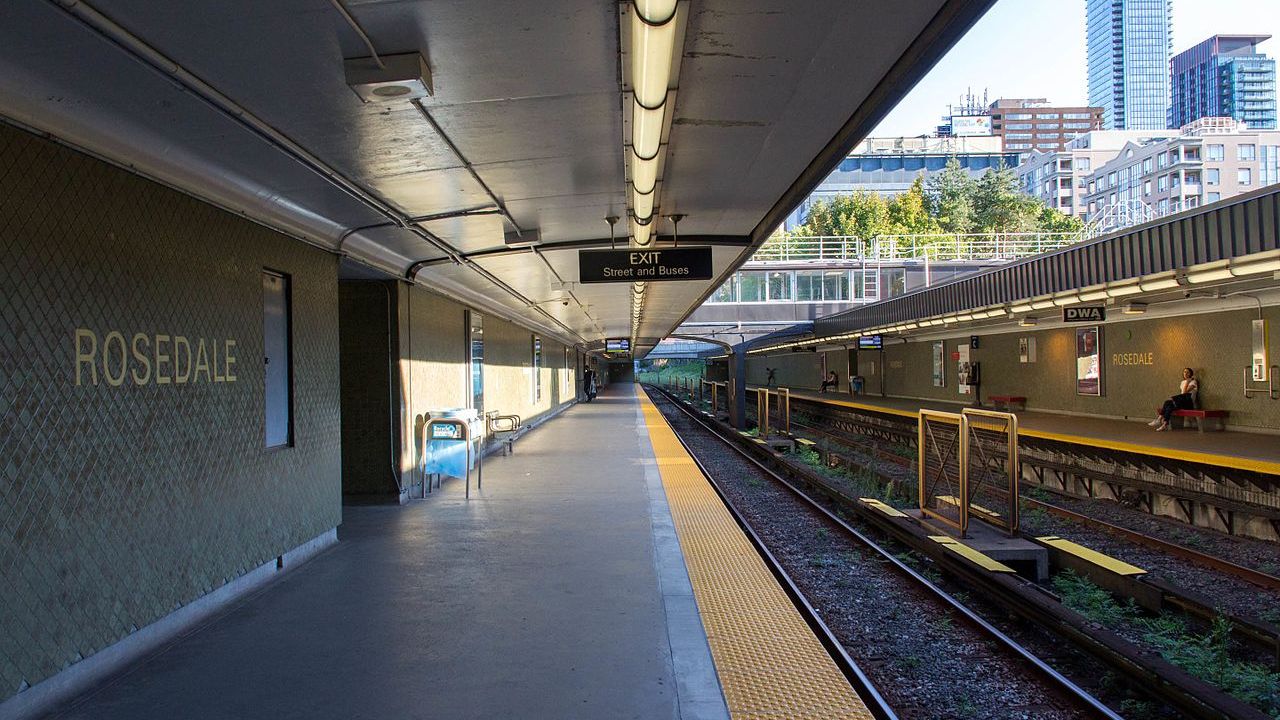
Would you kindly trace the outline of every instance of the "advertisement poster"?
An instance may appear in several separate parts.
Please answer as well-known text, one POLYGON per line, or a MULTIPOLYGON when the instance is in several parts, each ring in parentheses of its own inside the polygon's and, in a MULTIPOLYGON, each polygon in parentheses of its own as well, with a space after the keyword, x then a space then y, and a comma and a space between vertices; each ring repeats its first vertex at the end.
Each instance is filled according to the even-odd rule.
POLYGON ((1076 332, 1076 387, 1078 395, 1102 396, 1102 347, 1102 332, 1100 327, 1079 328, 1076 332))
POLYGON ((992 134, 991 116, 986 115, 977 116, 951 116, 952 133, 956 136, 983 136, 992 134))
POLYGON ((944 343, 940 341, 932 343, 932 378, 933 386, 938 387, 945 387, 944 343))

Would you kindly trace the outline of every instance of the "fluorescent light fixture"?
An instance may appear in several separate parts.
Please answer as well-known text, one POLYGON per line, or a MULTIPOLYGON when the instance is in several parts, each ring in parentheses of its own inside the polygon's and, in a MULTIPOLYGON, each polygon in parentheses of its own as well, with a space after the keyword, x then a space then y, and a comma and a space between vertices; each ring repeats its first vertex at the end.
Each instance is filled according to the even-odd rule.
POLYGON ((1083 302, 1092 302, 1106 299, 1108 296, 1105 289, 1098 289, 1087 292, 1081 292, 1079 295, 1079 300, 1083 302))
POLYGON ((1280 258, 1274 258, 1267 260, 1259 260, 1242 262, 1231 266, 1231 270, 1234 275, 1241 275, 1260 274, 1280 271, 1280 258))
POLYGON ((1190 271, 1188 272, 1186 278, 1189 283, 1195 284, 1199 284, 1228 279, 1234 277, 1229 267, 1219 267, 1190 271))
POLYGON ((991 310, 987 312, 987 318, 1004 317, 1009 313, 1005 309, 1001 308, 997 308, 991 310))
POLYGON ((632 231, 636 244, 640 246, 646 246, 651 243, 652 223, 646 224, 637 223, 633 218, 632 224, 632 231))
POLYGON ((1052 301, 1053 304, 1060 307, 1078 303, 1080 302, 1080 298, 1075 292, 1054 297, 1052 301))
POLYGON ((641 193, 633 189, 632 196, 632 204, 634 215, 638 218, 651 218, 653 215, 655 192, 641 193))
POLYGON ((637 100, 632 102, 632 142, 634 151, 637 157, 645 159, 655 159, 659 150, 664 118, 665 104, 652 109, 645 108, 637 100))
POLYGON ((964 313, 957 316, 957 320, 963 322, 967 322, 976 319, 972 313, 964 313))
POLYGON ((1018 323, 1020 327, 1033 327, 1037 325, 1037 318, 1031 316, 1027 316, 1022 318, 1018 323))
POLYGON ((1177 288, 1179 284, 1176 277, 1168 276, 1168 277, 1157 279, 1142 279, 1139 284, 1142 291, 1147 292, 1177 288))
POLYGON ((658 168, 658 161, 657 157, 646 160, 636 155, 633 149, 632 156, 632 185, 636 192, 648 194, 654 191, 656 184, 658 168))
POLYGON ((1122 297, 1142 292, 1142 288, 1137 281, 1119 285, 1113 285, 1106 288, 1105 292, 1108 297, 1122 297))
POLYGON ((1023 313, 1030 312, 1033 308, 1030 303, 1023 303, 1021 304, 1013 305, 1011 309, 1015 313, 1023 313))
POLYGON ((637 0, 634 4, 632 23, 631 63, 632 87, 638 101, 646 107, 653 108, 660 106, 665 100, 670 80, 676 25, 674 21, 677 4, 675 0, 637 0))
POLYGON ((1145 303, 1135 302, 1131 302, 1123 306, 1122 313, 1128 315, 1141 314, 1146 312, 1147 306, 1145 303))
POLYGON ((1039 310, 1050 309, 1056 306, 1052 299, 1045 299, 1031 302, 1031 308, 1034 310, 1039 310))
POLYGON ((957 322, 958 318, 954 316, 947 316, 942 319, 943 324, 951 324, 957 322))

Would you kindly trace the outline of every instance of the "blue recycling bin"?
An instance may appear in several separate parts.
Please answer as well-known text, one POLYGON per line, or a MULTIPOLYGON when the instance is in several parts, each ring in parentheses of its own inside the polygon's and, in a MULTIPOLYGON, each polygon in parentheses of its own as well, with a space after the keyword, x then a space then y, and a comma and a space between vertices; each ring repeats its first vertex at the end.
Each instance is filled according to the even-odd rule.
POLYGON ((423 438, 422 473, 429 488, 431 476, 449 476, 468 479, 468 494, 469 490, 469 471, 475 467, 479 456, 482 437, 479 414, 475 409, 464 408, 431 412, 423 428, 423 438))

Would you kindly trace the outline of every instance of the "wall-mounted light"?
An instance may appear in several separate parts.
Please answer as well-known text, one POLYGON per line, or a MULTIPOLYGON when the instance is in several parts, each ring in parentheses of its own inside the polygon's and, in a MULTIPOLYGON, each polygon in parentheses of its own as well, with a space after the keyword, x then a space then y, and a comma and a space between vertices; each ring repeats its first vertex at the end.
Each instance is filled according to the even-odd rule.
POLYGON ((1035 327, 1037 324, 1037 318, 1030 316, 1026 316, 1021 319, 1018 323, 1020 327, 1035 327))
POLYGON ((1131 302, 1122 307, 1122 313, 1128 315, 1133 315, 1145 313, 1147 308, 1147 303, 1131 302))

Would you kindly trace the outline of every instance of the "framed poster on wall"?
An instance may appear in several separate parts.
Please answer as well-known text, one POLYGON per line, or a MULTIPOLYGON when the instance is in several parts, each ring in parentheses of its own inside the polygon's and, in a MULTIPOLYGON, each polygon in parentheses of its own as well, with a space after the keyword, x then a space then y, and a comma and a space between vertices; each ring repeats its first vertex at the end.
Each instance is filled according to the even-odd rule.
POLYGON ((934 387, 945 387, 945 366, 944 343, 940 341, 932 343, 932 381, 934 387))
POLYGON ((1102 363, 1102 328, 1097 326, 1076 329, 1076 389, 1078 395, 1101 396, 1103 392, 1102 363))

